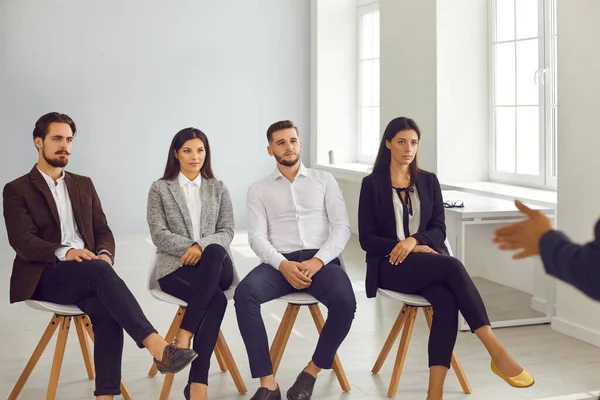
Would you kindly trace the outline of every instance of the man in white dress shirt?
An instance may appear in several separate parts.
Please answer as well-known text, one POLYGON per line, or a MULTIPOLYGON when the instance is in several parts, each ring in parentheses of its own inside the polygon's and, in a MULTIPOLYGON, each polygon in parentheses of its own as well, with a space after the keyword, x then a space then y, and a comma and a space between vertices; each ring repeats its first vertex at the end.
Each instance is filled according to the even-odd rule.
POLYGON ((300 161, 299 156, 302 148, 297 129, 291 121, 279 121, 270 126, 267 133, 269 155, 275 157, 278 166, 273 174, 251 185, 247 198, 249 244, 262 263, 248 274, 235 291, 235 305, 239 327, 248 353, 252 377, 261 379, 261 386, 251 400, 276 400, 281 398, 280 390, 274 378, 269 352, 268 339, 260 311, 261 304, 291 293, 302 291, 312 295, 329 309, 328 317, 311 360, 287 393, 288 400, 307 400, 311 398, 316 378, 321 369, 331 369, 335 353, 350 329, 356 308, 356 299, 349 279, 338 259, 351 234, 347 212, 340 188, 332 175, 327 172, 306 168, 300 161))

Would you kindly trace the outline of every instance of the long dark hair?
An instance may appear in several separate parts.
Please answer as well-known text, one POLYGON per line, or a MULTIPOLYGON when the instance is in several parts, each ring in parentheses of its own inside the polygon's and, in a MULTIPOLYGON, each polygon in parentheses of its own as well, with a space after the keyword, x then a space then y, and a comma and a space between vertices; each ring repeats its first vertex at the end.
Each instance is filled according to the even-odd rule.
MULTIPOLYGON (((389 169, 391 161, 391 152, 386 145, 386 141, 391 142, 399 131, 408 130, 414 130, 420 141, 421 135, 420 130, 416 122, 410 118, 402 117, 398 117, 389 122, 384 132, 373 168, 373 173, 382 173, 389 169)), ((418 165, 417 154, 415 156, 409 167, 410 179, 411 180, 410 185, 412 185, 417 174, 420 170, 418 165)))
POLYGON ((188 140, 198 138, 203 142, 205 149, 205 159, 200 171, 201 176, 206 179, 212 179, 214 176, 211 165, 211 155, 209 142, 207 137, 201 130, 190 127, 181 130, 174 136, 169 149, 167 161, 163 177, 160 179, 167 180, 175 179, 178 175, 180 171, 180 164, 175 155, 188 140))

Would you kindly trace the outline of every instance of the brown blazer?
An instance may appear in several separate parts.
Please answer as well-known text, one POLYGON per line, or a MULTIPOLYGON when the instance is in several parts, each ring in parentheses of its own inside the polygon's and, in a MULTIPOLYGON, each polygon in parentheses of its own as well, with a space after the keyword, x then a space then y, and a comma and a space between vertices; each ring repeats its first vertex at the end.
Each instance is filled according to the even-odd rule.
MULTIPOLYGON (((10 284, 10 303, 30 299, 45 267, 58 261, 54 253, 57 248, 61 247, 61 236, 59 216, 55 202, 47 183, 35 165, 29 173, 5 185, 3 192, 4 215, 9 243, 16 253, 10 284)), ((65 171, 65 181, 71 202, 76 223, 87 249, 97 254, 101 249, 108 250, 114 257, 115 251, 115 244, 113 235, 108 225, 98 196, 90 178, 70 173, 65 171)))

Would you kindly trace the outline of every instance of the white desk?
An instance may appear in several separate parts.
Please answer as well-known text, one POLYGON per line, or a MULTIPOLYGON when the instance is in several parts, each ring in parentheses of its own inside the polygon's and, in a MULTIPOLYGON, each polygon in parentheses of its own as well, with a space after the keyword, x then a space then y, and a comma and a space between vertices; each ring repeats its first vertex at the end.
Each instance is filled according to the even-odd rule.
MULTIPOLYGON (((513 223, 524 218, 512 201, 452 190, 444 190, 442 193, 444 201, 453 202, 457 200, 463 201, 465 207, 459 208, 445 208, 447 222, 455 221, 454 229, 457 235, 456 245, 453 249, 455 256, 465 264, 466 260, 466 251, 465 235, 467 226, 474 225, 513 223)), ((491 321, 492 327, 507 327, 549 323, 552 316, 547 312, 545 317, 529 318, 499 321, 491 321)), ((554 219, 554 208, 528 205, 532 208, 541 210, 554 219)), ((459 323, 459 330, 464 331, 469 330, 468 324, 460 314, 459 323)), ((549 305, 553 296, 547 287, 547 300, 549 305)))

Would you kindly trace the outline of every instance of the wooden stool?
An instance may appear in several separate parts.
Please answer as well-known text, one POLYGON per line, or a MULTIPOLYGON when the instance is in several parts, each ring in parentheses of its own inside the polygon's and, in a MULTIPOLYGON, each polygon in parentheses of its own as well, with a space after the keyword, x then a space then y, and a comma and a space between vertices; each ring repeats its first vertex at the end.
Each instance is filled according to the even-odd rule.
MULTIPOLYGON (((245 384, 240 374, 229 348, 221 331, 220 331, 214 352, 220 368, 222 372, 230 372, 233 380, 239 393, 243 394, 247 392, 245 384)), ((186 308, 180 305, 165 338, 166 342, 171 342, 175 337, 180 327, 186 308)), ((164 400, 168 399, 173 384, 174 374, 166 374, 163 384, 159 399, 164 400)), ((147 375, 153 377, 159 372, 154 362, 147 375)))
MULTIPOLYGON (((89 379, 95 379, 95 370, 91 351, 85 331, 94 342, 94 335, 90 319, 78 307, 71 305, 61 305, 43 301, 27 300, 26 304, 33 308, 44 311, 49 311, 54 313, 43 335, 8 398, 10 400, 16 400, 56 330, 59 328, 59 332, 50 374, 46 400, 54 400, 55 398, 71 321, 73 317, 87 373, 89 379)), ((125 399, 131 399, 131 395, 122 381, 120 385, 122 394, 125 399)))
MULTIPOLYGON (((319 306, 318 301, 311 295, 304 293, 294 293, 280 298, 277 300, 288 302, 287 307, 270 349, 270 354, 273 370, 273 375, 276 374, 299 311, 302 306, 308 306, 317 330, 320 335, 325 322, 319 306)), ((350 386, 341 363, 336 353, 332 368, 336 375, 340 385, 343 391, 347 392, 351 390, 350 386)))
MULTIPOLYGON (((397 391, 408 348, 415 322, 417 312, 419 308, 422 308, 429 328, 431 328, 433 314, 433 310, 430 303, 421 296, 404 294, 388 290, 378 289, 378 294, 390 298, 404 302, 404 304, 391 330, 375 364, 372 369, 372 373, 377 374, 381 369, 389 353, 401 330, 402 334, 397 354, 390 384, 387 395, 390 397, 394 397, 397 391)), ((451 362, 453 368, 464 392, 468 394, 471 393, 471 387, 457 357, 453 351, 451 362)))

